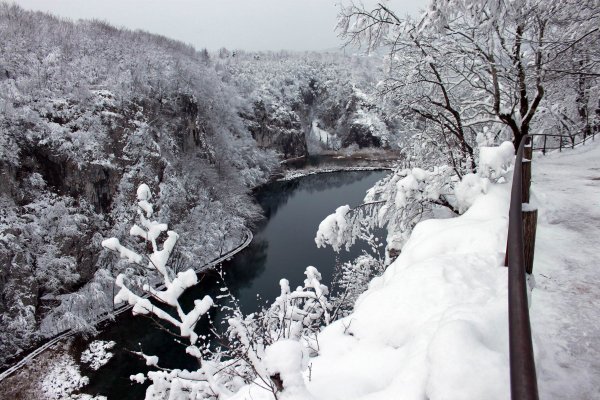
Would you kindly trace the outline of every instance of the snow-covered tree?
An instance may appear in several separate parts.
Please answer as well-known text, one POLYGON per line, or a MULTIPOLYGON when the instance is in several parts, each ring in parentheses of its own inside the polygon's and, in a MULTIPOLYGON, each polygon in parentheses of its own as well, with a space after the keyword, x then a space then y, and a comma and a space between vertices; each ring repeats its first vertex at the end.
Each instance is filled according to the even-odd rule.
POLYGON ((315 241, 318 247, 329 245, 337 252, 344 248, 349 249, 357 240, 365 235, 365 229, 386 228, 388 233, 387 240, 387 251, 388 261, 399 253, 415 225, 421 220, 439 216, 454 216, 467 210, 476 196, 486 192, 489 182, 503 180, 513 162, 514 148, 511 142, 505 142, 496 147, 482 146, 478 149, 478 174, 470 173, 459 178, 450 166, 436 167, 430 170, 418 168, 398 168, 368 191, 363 204, 351 209, 348 205, 339 207, 335 212, 324 219, 317 230, 315 241))
MULTIPOLYGON (((475 135, 486 127, 495 131, 505 131, 517 146, 523 136, 531 132, 546 92, 558 80, 571 81, 572 75, 584 80, 598 77, 597 59, 600 15, 595 1, 535 1, 523 0, 510 2, 469 0, 449 1, 432 0, 425 14, 417 19, 401 18, 384 3, 379 3, 371 9, 355 5, 343 7, 338 28, 349 42, 364 44, 370 51, 382 45, 389 49, 388 67, 390 72, 383 91, 394 98, 402 113, 410 112, 433 124, 432 128, 448 150, 456 149, 461 157, 452 157, 460 163, 467 163, 474 171, 473 146, 475 135), (584 43, 589 44, 589 50, 573 53, 571 49, 584 43)), ((581 81, 580 86, 590 85, 581 81)))
POLYGON ((426 12, 417 18, 402 18, 383 1, 369 7, 361 3, 341 6, 338 30, 348 43, 362 45, 371 53, 381 47, 387 50, 385 78, 379 89, 388 110, 393 110, 404 123, 402 128, 406 134, 401 142, 405 156, 397 170, 368 193, 364 204, 354 209, 341 207, 321 223, 316 239, 318 245, 330 244, 336 251, 355 242, 362 225, 388 227, 388 254, 399 251, 417 221, 434 216, 443 207, 457 213, 464 212, 477 192, 486 191, 486 179, 502 179, 515 147, 504 144, 497 151, 487 147, 509 138, 517 146, 524 135, 543 129, 556 129, 556 125, 570 125, 583 132, 590 130, 590 110, 597 101, 598 51, 600 12, 595 1, 557 1, 541 0, 495 1, 461 0, 456 1, 432 0, 426 12), (583 123, 572 123, 579 118, 583 123))

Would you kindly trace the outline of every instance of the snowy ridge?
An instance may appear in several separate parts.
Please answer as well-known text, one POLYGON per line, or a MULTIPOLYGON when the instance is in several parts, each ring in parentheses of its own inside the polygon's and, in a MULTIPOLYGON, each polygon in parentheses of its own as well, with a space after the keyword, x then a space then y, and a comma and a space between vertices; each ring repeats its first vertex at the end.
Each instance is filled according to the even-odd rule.
MULTIPOLYGON (((0 373, 0 382, 8 377, 26 365, 31 361, 48 349, 57 343, 67 338, 75 336, 78 332, 71 330, 67 330, 37 348, 10 367, 0 373)), ((196 272, 202 271, 214 267, 245 249, 249 245, 253 239, 253 233, 249 230, 245 231, 246 238, 238 247, 208 263, 195 269, 196 272)), ((105 316, 96 321, 96 325, 112 319, 115 316, 119 315, 131 309, 133 305, 124 304, 117 308, 111 313, 106 314, 105 316)), ((165 289, 163 284, 156 287, 156 291, 165 289)), ((150 294, 146 294, 142 297, 148 298, 150 294)))

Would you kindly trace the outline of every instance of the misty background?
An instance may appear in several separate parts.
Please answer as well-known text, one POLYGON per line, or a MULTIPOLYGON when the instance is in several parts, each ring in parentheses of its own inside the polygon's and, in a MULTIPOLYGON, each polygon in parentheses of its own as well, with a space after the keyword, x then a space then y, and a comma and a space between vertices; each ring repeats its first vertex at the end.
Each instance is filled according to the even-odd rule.
MULTIPOLYGON (((273 50, 327 50, 339 48, 342 44, 335 31, 340 0, 334 0, 84 0, 18 0, 13 2, 27 9, 43 11, 71 19, 94 19, 106 21, 113 25, 135 30, 139 29, 159 34, 191 44, 198 49, 205 48, 212 51, 222 47, 252 51, 273 50)), ((426 8, 427 0, 394 0, 386 2, 399 14, 418 15, 419 10, 426 8)), ((367 5, 377 2, 370 0, 362 2, 367 5)), ((349 4, 349 0, 342 3, 349 4)))

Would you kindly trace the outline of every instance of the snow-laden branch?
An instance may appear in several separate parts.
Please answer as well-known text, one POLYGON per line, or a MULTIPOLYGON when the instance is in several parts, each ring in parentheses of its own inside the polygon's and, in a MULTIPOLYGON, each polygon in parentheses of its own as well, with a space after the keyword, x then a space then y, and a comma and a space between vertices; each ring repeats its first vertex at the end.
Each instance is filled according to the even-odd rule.
MULTIPOLYGON (((496 147, 484 146, 479 147, 478 174, 464 174, 460 180, 454 173, 454 169, 445 165, 426 170, 420 168, 400 169, 378 183, 370 190, 365 198, 365 203, 353 209, 346 205, 339 208, 320 223, 315 239, 318 248, 329 245, 337 252, 344 248, 349 249, 363 233, 364 228, 388 228, 387 245, 388 254, 400 251, 416 223, 425 218, 431 218, 436 210, 442 208, 452 211, 453 215, 466 211, 479 195, 486 192, 489 181, 501 180, 512 166, 514 158, 514 148, 512 143, 507 141, 496 147)), ((486 145, 486 140, 480 136, 480 142, 486 145)))
MULTIPOLYGON (((176 277, 171 279, 172 272, 168 270, 168 263, 178 238, 178 233, 167 230, 169 225, 148 219, 153 217, 154 207, 150 202, 151 196, 150 188, 143 183, 137 190, 138 209, 137 214, 143 228, 136 224, 132 226, 130 233, 133 237, 138 237, 151 244, 153 252, 148 256, 148 268, 155 269, 162 275, 164 290, 157 290, 147 284, 141 289, 157 302, 176 308, 177 318, 153 303, 150 299, 140 296, 127 286, 125 275, 119 274, 114 282, 120 289, 114 300, 115 304, 125 302, 133 306, 132 313, 137 314, 151 314, 179 329, 181 336, 189 338, 191 346, 197 341, 198 337, 194 330, 195 326, 202 315, 206 314, 213 304, 213 300, 208 296, 194 302, 194 308, 187 313, 184 312, 179 302, 180 296, 189 288, 197 284, 198 279, 194 270, 190 269, 178 273, 176 277), (160 250, 157 242, 161 233, 167 231, 167 238, 163 242, 160 250)), ((118 252, 121 257, 137 264, 142 264, 142 256, 120 244, 118 239, 110 238, 102 242, 103 247, 118 252)))
MULTIPOLYGON (((213 333, 222 347, 215 350, 207 343, 202 343, 195 329, 200 318, 215 305, 210 296, 195 300, 193 308, 186 313, 179 300, 186 290, 198 283, 198 277, 192 269, 180 272, 174 278, 167 265, 178 237, 175 232, 167 231, 167 225, 151 220, 154 210, 150 202, 151 194, 147 185, 141 185, 137 192, 139 224, 134 225, 130 232, 133 236, 151 244, 152 252, 147 258, 163 279, 162 289, 154 288, 147 284, 140 289, 150 298, 138 294, 139 288, 133 288, 124 274, 119 274, 115 282, 119 290, 115 297, 115 303, 125 302, 133 306, 133 313, 154 316, 179 331, 179 337, 188 339, 186 353, 198 359, 200 367, 197 371, 172 370, 159 367, 157 357, 137 352, 150 365, 159 369, 148 373, 132 375, 131 380, 142 383, 149 379, 152 383, 146 393, 147 398, 178 398, 191 393, 192 398, 227 399, 245 386, 256 386, 268 391, 276 398, 282 393, 305 391, 302 372, 306 367, 309 354, 317 355, 316 334, 324 325, 331 323, 331 306, 328 299, 329 289, 321 283, 322 277, 316 268, 309 266, 305 272, 306 278, 303 285, 292 291, 286 278, 280 281, 281 294, 270 306, 245 317, 238 307, 221 306, 222 311, 228 312, 226 333, 213 328, 213 333), (165 230, 168 235, 161 244, 160 241, 165 230), (176 313, 168 312, 167 307, 175 308, 176 313)), ((113 238, 102 242, 106 248, 123 254, 129 259, 141 262, 141 256, 122 246, 113 238)), ((224 294, 218 298, 229 298, 233 304, 238 303, 225 287, 224 294)))

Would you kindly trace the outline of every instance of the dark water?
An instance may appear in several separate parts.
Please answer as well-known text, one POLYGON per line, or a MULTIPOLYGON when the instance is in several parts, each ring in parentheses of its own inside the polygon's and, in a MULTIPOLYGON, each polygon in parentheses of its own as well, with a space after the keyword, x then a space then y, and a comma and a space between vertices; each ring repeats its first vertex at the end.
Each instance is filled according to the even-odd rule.
MULTIPOLYGON (((279 279, 287 278, 292 288, 303 284, 305 267, 314 265, 323 275, 323 283, 330 285, 336 260, 347 261, 359 255, 362 250, 360 246, 337 255, 329 248, 317 249, 314 239, 318 224, 339 206, 344 204, 355 205, 360 204, 367 190, 387 172, 375 172, 355 171, 314 175, 288 182, 276 182, 262 188, 255 194, 267 217, 256 229, 255 236, 250 246, 222 266, 228 288, 239 300, 241 308, 246 314, 257 310, 258 306, 271 301, 280 294, 279 279)), ((90 384, 82 391, 92 394, 101 394, 111 399, 143 399, 146 386, 130 382, 129 375, 148 371, 144 362, 130 352, 143 350, 146 354, 159 356, 161 367, 196 369, 196 360, 184 354, 185 346, 177 343, 165 330, 160 329, 154 321, 145 317, 133 317, 128 312, 117 318, 117 323, 112 323, 95 339, 112 340, 118 343, 112 351, 115 355, 105 366, 96 371, 86 370, 82 365, 82 373, 90 378, 90 384)), ((188 290, 182 298, 184 309, 192 303, 193 299, 207 295, 216 296, 223 285, 215 272, 203 274, 200 284, 188 290)), ((208 330, 207 318, 203 317, 197 328, 197 332, 208 330)), ((86 344, 82 339, 76 346, 76 353, 82 351, 86 344)), ((220 321, 215 308, 210 317, 215 321, 220 321)))

